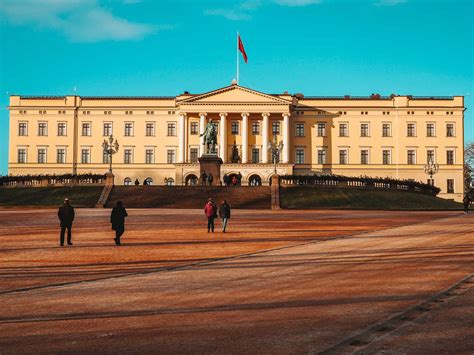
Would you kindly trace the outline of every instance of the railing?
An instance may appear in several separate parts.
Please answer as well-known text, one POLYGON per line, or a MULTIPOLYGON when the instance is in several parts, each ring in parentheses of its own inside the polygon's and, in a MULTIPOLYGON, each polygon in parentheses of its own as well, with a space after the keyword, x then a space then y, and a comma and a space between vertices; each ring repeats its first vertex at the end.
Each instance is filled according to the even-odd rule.
POLYGON ((61 175, 32 175, 10 176, 0 176, 0 187, 8 188, 9 187, 34 187, 57 186, 88 185, 96 186, 105 184, 105 175, 101 174, 82 174, 78 175, 66 174, 61 175))

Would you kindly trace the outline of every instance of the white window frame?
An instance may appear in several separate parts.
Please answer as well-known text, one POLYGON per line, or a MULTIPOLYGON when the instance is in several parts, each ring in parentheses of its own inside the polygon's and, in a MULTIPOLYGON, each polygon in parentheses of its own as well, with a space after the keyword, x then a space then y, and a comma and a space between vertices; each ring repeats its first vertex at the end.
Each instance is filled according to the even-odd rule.
POLYGON ((67 136, 67 122, 65 121, 58 121, 57 124, 57 136, 60 137, 67 136), (60 131, 60 124, 64 124, 64 134, 59 135, 60 131))
POLYGON ((38 136, 48 136, 48 122, 46 121, 38 121, 38 136), (40 134, 40 124, 45 124, 45 134, 40 134))
POLYGON ((338 148, 338 165, 348 165, 349 163, 349 149, 347 148, 338 148), (346 153, 346 159, 344 163, 341 163, 341 152, 342 152, 345 151, 346 153))
POLYGON ((145 136, 148 137, 152 137, 156 136, 155 131, 156 125, 155 121, 148 121, 146 122, 145 123, 145 136), (148 134, 148 125, 151 125, 151 134, 148 134))
POLYGON ((48 162, 48 150, 46 146, 37 146, 37 163, 40 164, 47 164, 48 162), (44 161, 40 162, 40 156, 39 152, 40 150, 44 150, 44 161))
POLYGON ((63 146, 57 146, 56 149, 56 163, 59 164, 66 164, 67 162, 67 147, 63 146), (58 159, 58 151, 60 150, 64 150, 64 160, 63 162, 59 162, 58 159))
POLYGON ((26 146, 17 146, 17 163, 22 164, 27 164, 28 162, 28 147, 26 146), (25 158, 24 161, 20 161, 20 150, 24 150, 25 153, 24 158, 25 158))
POLYGON ((302 165, 304 165, 306 163, 305 154, 305 149, 301 147, 296 147, 295 152, 295 164, 302 165), (303 153, 302 155, 303 159, 303 162, 298 162, 298 153, 299 151, 303 153))
POLYGON ((370 122, 365 121, 361 121, 363 122, 360 122, 360 137, 366 138, 371 136, 371 131, 370 122), (363 125, 367 125, 367 134, 365 135, 362 134, 363 130, 362 129, 363 125))
POLYGON ((123 151, 123 164, 129 165, 134 164, 134 148, 129 146, 124 146, 123 151), (130 161, 128 163, 126 160, 126 153, 127 151, 131 151, 130 157, 130 161))
POLYGON ((392 123, 390 122, 382 122, 382 137, 386 138, 388 137, 392 137, 392 123), (388 125, 388 135, 384 135, 384 125, 388 125))
POLYGON ((392 165, 392 149, 390 148, 382 147, 382 165, 388 165, 392 165), (388 151, 388 163, 386 164, 384 162, 384 151, 388 151))
POLYGON ((86 137, 90 137, 92 134, 92 122, 88 121, 82 122, 81 123, 81 136, 86 137), (84 135, 84 125, 88 125, 88 129, 87 130, 88 134, 84 135))
POLYGON ((430 138, 435 137, 436 137, 436 122, 432 121, 428 121, 430 122, 426 122, 426 137, 430 138), (431 123, 433 126, 433 135, 428 135, 428 127, 431 123))
POLYGON ((28 121, 18 121, 18 136, 28 136, 28 121), (26 134, 20 134, 21 131, 20 126, 21 124, 25 124, 25 129, 24 133, 26 134))
POLYGON ((127 121, 125 122, 124 123, 124 137, 133 137, 134 135, 134 122, 132 121, 127 121), (130 134, 127 134, 127 125, 130 125, 130 134))
POLYGON ((103 131, 102 134, 104 137, 111 137, 109 136, 113 135, 113 122, 111 121, 103 121, 102 130, 103 131), (110 124, 110 134, 106 134, 105 126, 106 124, 110 124))

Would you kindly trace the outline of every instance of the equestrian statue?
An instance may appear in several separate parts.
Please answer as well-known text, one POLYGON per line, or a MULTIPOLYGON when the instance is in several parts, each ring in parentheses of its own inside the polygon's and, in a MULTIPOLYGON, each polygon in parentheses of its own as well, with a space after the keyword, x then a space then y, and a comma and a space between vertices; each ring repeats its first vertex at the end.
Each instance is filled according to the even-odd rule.
POLYGON ((201 137, 205 136, 204 137, 204 144, 206 147, 206 154, 216 154, 217 134, 216 126, 215 125, 212 121, 212 119, 210 119, 204 131, 200 136, 201 137))

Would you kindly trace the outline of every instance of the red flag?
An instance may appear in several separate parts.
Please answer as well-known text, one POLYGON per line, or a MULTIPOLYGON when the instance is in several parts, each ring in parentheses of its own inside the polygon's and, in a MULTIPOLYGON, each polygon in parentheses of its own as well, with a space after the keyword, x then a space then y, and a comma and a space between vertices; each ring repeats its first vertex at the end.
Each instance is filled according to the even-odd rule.
POLYGON ((244 61, 245 61, 246 64, 248 60, 244 47, 244 46, 241 40, 240 35, 238 35, 238 48, 241 53, 242 53, 244 61))

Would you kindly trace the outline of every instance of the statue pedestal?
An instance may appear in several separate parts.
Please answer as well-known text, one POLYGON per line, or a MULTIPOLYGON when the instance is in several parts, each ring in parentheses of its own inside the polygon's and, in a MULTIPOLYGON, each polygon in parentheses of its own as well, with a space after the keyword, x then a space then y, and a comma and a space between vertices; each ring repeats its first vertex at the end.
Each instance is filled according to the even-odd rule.
MULTIPOLYGON (((212 154, 205 154, 198 158, 200 164, 200 168, 199 185, 203 185, 201 178, 202 173, 205 172, 208 177, 211 173, 213 177, 212 185, 221 185, 221 180, 220 171, 221 166, 223 163, 222 159, 216 155, 212 154)), ((206 185, 208 185, 206 181, 206 185)))

